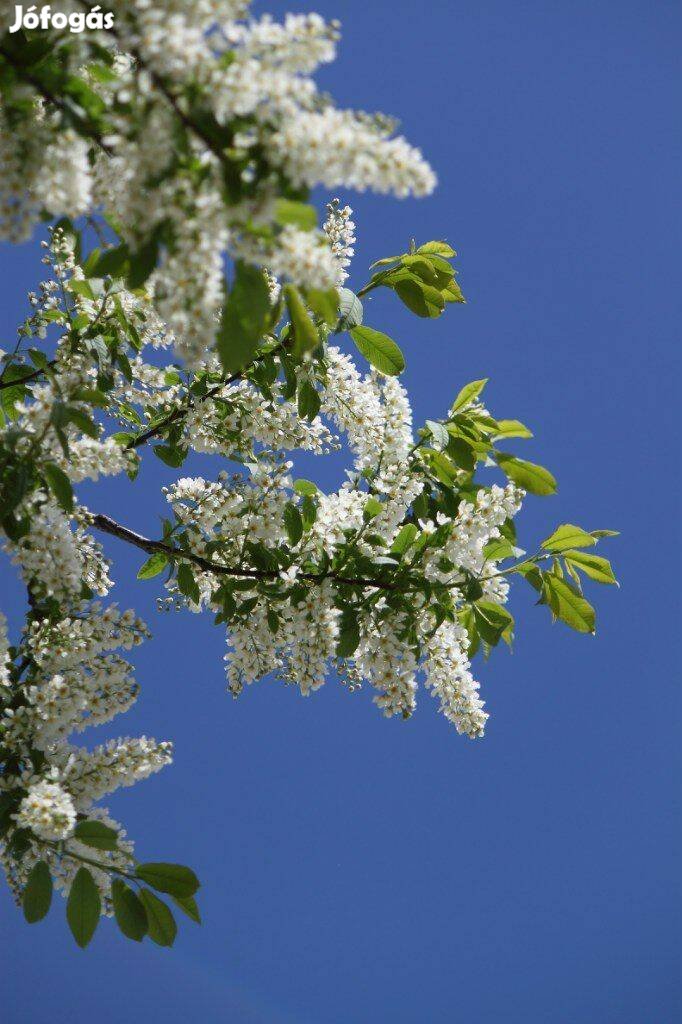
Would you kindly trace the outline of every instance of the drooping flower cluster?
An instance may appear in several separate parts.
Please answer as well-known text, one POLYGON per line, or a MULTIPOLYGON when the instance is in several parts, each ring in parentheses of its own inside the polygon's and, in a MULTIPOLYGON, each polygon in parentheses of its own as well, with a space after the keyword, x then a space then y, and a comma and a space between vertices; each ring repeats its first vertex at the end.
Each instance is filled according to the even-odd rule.
POLYGON ((321 184, 404 196, 429 194, 436 178, 418 149, 392 134, 391 120, 333 108, 330 98, 318 92, 312 76, 318 67, 335 59, 340 26, 317 15, 288 14, 280 25, 267 15, 250 18, 248 2, 116 0, 108 5, 115 16, 113 27, 60 39, 45 61, 45 77, 26 74, 20 47, 7 56, 9 76, 0 114, 0 235, 17 241, 29 236, 42 211, 73 217, 105 208, 128 246, 145 267, 145 277, 158 265, 153 291, 158 311, 177 337, 178 350, 193 367, 212 344, 223 296, 222 267, 225 253, 259 262, 277 275, 309 288, 329 289, 342 282, 353 235, 346 210, 336 210, 332 229, 319 230, 279 203, 280 197, 321 184), (73 127, 63 128, 61 110, 74 105, 82 112, 73 127), (55 70, 73 75, 64 81, 66 97, 55 96, 55 70), (26 97, 33 95, 35 107, 26 115, 26 97))

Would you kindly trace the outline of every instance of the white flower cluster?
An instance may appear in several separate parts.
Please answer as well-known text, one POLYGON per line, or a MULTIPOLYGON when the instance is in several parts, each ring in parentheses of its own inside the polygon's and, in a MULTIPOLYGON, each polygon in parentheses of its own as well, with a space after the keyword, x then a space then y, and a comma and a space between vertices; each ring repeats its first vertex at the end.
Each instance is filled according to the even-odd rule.
POLYGON ((130 707, 139 692, 130 665, 116 653, 118 648, 131 649, 149 635, 145 625, 130 611, 121 613, 116 606, 82 603, 75 605, 58 620, 33 619, 20 651, 32 670, 0 714, 2 745, 22 768, 15 774, 3 773, 0 783, 0 796, 20 796, 13 818, 15 828, 29 830, 29 844, 19 860, 9 854, 10 833, 0 845, 0 856, 15 892, 21 889, 33 864, 40 858, 47 861, 59 887, 67 894, 83 855, 92 860, 93 850, 72 837, 78 816, 104 821, 120 833, 116 851, 98 851, 97 857, 104 868, 92 871, 104 899, 103 912, 110 912, 110 867, 128 867, 133 846, 122 838, 126 834, 93 802, 123 786, 130 786, 171 763, 172 745, 143 737, 112 740, 92 750, 74 746, 67 740, 70 734, 107 721, 130 707), (41 767, 36 771, 36 755, 39 751, 41 767), (58 848, 44 844, 61 843, 58 848))
POLYGON ((194 368, 213 344, 224 291, 223 255, 251 260, 305 288, 329 289, 343 283, 354 240, 350 209, 335 207, 322 231, 305 231, 293 224, 277 225, 275 213, 283 173, 295 187, 321 184, 420 197, 433 191, 436 177, 418 150, 392 133, 387 119, 336 109, 318 91, 311 76, 319 66, 334 60, 340 26, 315 15, 288 14, 280 25, 270 17, 248 18, 248 4, 231 0, 117 0, 109 5, 116 16, 114 29, 97 33, 98 44, 112 51, 111 75, 90 75, 87 33, 73 36, 62 52, 74 75, 85 75, 88 88, 99 95, 107 129, 84 138, 62 125, 59 113, 44 96, 36 96, 34 109, 20 116, 0 111, 0 238, 25 239, 43 211, 73 217, 103 208, 112 214, 132 252, 143 249, 160 230, 165 233, 151 290, 182 357, 194 368), (183 107, 183 96, 198 91, 225 137, 220 139, 183 107), (187 131, 187 154, 179 156, 178 131, 187 131))

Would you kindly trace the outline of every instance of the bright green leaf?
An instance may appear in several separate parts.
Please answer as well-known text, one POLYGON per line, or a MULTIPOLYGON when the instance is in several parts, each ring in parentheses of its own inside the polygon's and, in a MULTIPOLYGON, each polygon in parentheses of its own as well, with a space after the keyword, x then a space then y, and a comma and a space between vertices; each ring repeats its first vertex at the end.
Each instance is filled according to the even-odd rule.
POLYGON ((351 329, 350 334, 358 349, 371 365, 386 375, 395 376, 399 375, 405 368, 405 360, 399 348, 391 338, 381 332, 365 326, 359 326, 351 329))
POLYGON ((162 552, 155 552, 150 557, 141 567, 137 574, 137 578, 143 580, 152 578, 162 572, 168 563, 168 557, 162 552))

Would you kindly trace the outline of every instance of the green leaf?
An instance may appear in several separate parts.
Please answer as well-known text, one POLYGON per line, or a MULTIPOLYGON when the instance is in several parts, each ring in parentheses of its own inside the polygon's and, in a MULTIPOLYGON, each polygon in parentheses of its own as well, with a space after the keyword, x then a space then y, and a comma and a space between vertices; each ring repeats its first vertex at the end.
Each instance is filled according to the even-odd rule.
POLYGON ((142 888, 140 898, 146 914, 149 936, 156 944, 166 947, 173 946, 177 933, 177 926, 171 911, 166 904, 148 889, 142 888))
POLYGON ((165 464, 173 468, 179 468, 183 463, 187 455, 187 449, 168 445, 157 445, 152 448, 155 455, 165 464))
POLYGON ((378 515, 384 510, 384 505, 380 500, 370 495, 366 502, 363 511, 363 517, 366 522, 370 521, 378 515))
POLYGON ((303 478, 295 479, 293 486, 295 492, 303 496, 314 497, 318 492, 318 488, 313 482, 303 478))
POLYGON ((510 438, 515 437, 528 439, 533 437, 532 433, 521 421, 510 419, 512 420, 501 420, 497 421, 497 428, 495 431, 495 438, 510 438))
POLYGON ((296 545, 301 539, 303 535, 303 521, 298 507, 289 501, 285 507, 283 516, 285 527, 289 541, 292 547, 296 545))
POLYGON ((417 527, 413 523, 408 523, 402 527, 395 539, 390 549, 391 553, 401 555, 405 553, 413 543, 419 532, 417 527))
POLYGON ((74 294, 76 294, 86 298, 92 301, 95 297, 92 287, 87 280, 81 279, 74 279, 72 278, 67 285, 68 290, 74 294))
POLYGON ((320 411, 321 405, 321 398, 319 392, 308 380, 304 380, 301 384, 298 390, 297 405, 299 416, 312 421, 320 411))
POLYGON ((525 490, 536 495, 549 495, 555 493, 557 489, 556 480, 548 470, 541 466, 517 458, 507 453, 497 453, 495 457, 498 464, 510 479, 525 490))
POLYGON ((74 833, 75 838, 87 845, 96 849, 109 851, 117 849, 118 837, 118 832, 114 829, 97 820, 84 820, 77 823, 74 833))
POLYGON ((617 531, 606 529, 597 530, 591 531, 591 535, 596 538, 600 539, 601 538, 614 537, 619 536, 619 532, 617 531))
POLYGON ((186 866, 172 863, 157 862, 141 864, 136 867, 136 876, 159 891, 180 897, 192 896, 198 889, 200 884, 194 872, 186 866))
POLYGON ((584 633, 595 633, 595 613, 593 608, 574 586, 563 579, 548 572, 543 572, 543 581, 550 607, 555 616, 575 630, 584 633))
POLYGON ((316 289, 306 290, 306 302, 315 315, 329 327, 332 328, 338 323, 339 299, 338 292, 334 289, 324 291, 316 289))
POLYGON ((317 329, 307 311, 298 289, 294 285, 288 284, 283 287, 284 295, 294 334, 292 349, 292 355, 297 359, 301 359, 306 353, 314 350, 319 345, 320 341, 317 329))
POLYGON ((118 247, 106 250, 100 254, 92 264, 88 264, 87 273, 87 277, 102 278, 108 276, 115 277, 124 276, 127 268, 130 254, 127 244, 123 244, 118 247))
POLYGON ((43 466, 43 474, 48 485, 60 506, 68 513, 72 512, 74 507, 74 497, 71 483, 65 472, 59 467, 52 463, 45 463, 43 466))
POLYGON ((610 563, 607 559, 596 555, 572 550, 568 550, 563 553, 565 561, 581 570, 590 578, 602 584, 617 585, 617 580, 610 563))
POLYGON ((358 349, 371 365, 386 375, 397 376, 405 369, 405 361, 401 351, 394 341, 383 333, 366 326, 359 326, 350 330, 350 334, 358 349))
POLYGON ((137 574, 137 579, 145 580, 153 578, 163 571, 168 562, 167 556, 162 552, 155 552, 150 557, 141 567, 137 574))
POLYGON ((53 886, 52 877, 48 866, 45 861, 41 860, 34 865, 29 874, 22 898, 24 917, 29 924, 35 923, 43 919, 49 911, 52 898, 53 886))
POLYGON ((134 290, 142 287, 148 279, 155 268, 157 263, 159 248, 158 239, 155 235, 139 249, 129 253, 129 264, 126 282, 129 289, 134 290))
POLYGON ((425 284, 414 276, 399 278, 392 286, 403 303, 416 315, 423 318, 434 318, 440 316, 444 309, 445 301, 440 291, 425 284))
POLYGON ((454 257, 456 253, 448 243, 441 241, 430 241, 418 247, 416 252, 422 254, 432 254, 448 258, 454 257))
POLYGON ((453 414, 457 413, 472 403, 482 392, 488 382, 489 378, 472 381, 463 387, 459 393, 453 404, 452 409, 453 414))
POLYGON ((541 547, 546 550, 554 552, 561 552, 573 548, 590 547, 595 545, 596 541, 594 537, 579 527, 571 524, 562 524, 556 529, 552 535, 542 542, 541 547))
POLYGON ((495 646, 507 631, 511 632, 514 622, 513 618, 509 612, 501 606, 492 602, 484 601, 478 601, 472 607, 478 633, 485 642, 495 646))
POLYGON ((450 436, 446 426, 442 423, 438 421, 426 420, 426 424, 425 424, 434 440, 444 447, 446 447, 450 439, 450 436))
POLYGON ((430 470, 439 481, 448 487, 452 487, 456 484, 458 471, 456 466, 447 455, 434 449, 424 449, 423 451, 429 465, 430 470))
POLYGON ((336 647, 336 656, 340 658, 347 658, 352 656, 359 645, 360 639, 359 625, 355 611, 347 609, 342 614, 340 623, 339 634, 336 647))
POLYGON ((340 288, 338 293, 339 295, 339 321, 337 327, 337 332, 354 328, 362 324, 363 320, 363 305, 359 298, 349 288, 340 288))
POLYGON ((80 867, 72 883, 67 903, 66 914, 69 927, 76 942, 81 948, 85 948, 91 940, 99 923, 101 908, 101 901, 99 891, 90 872, 84 867, 80 867))
POLYGON ((293 225, 306 231, 313 230, 317 225, 317 210, 311 205, 279 197, 275 204, 275 221, 282 226, 293 225))
POLYGON ((141 901, 131 888, 119 879, 114 879, 111 886, 114 915, 119 928, 126 937, 140 943, 148 931, 147 915, 141 901))
POLYGON ((201 918, 198 906, 195 899, 191 896, 183 898, 172 896, 171 899, 189 918, 199 924, 201 924, 201 918))
POLYGON ((190 599, 197 605, 200 601, 201 597, 199 588, 191 568, 187 562, 182 562, 178 568, 177 579, 178 588, 182 594, 190 599))
POLYGON ((261 343, 263 336, 271 324, 272 312, 267 281, 262 270, 249 264, 237 261, 235 271, 235 280, 224 307, 220 326, 217 336, 217 347, 222 365, 228 374, 236 373, 251 362, 261 343))

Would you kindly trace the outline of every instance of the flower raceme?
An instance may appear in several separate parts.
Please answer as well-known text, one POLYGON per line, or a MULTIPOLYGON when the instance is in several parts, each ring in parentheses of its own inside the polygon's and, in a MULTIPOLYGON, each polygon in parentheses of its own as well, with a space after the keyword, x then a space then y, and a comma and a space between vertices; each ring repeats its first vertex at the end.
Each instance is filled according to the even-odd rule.
POLYGON ((436 239, 376 262, 369 280, 355 292, 346 287, 356 239, 351 209, 332 199, 321 227, 305 190, 318 183, 421 196, 434 188, 433 171, 386 119, 337 110, 316 92, 311 74, 334 56, 339 28, 314 15, 248 20, 245 3, 205 0, 182 3, 112 2, 116 25, 60 39, 58 62, 53 34, 8 33, 0 43, 2 223, 6 238, 26 237, 43 211, 61 217, 44 244, 45 279, 30 297, 15 351, 0 354, 0 538, 27 589, 29 607, 24 629, 13 641, 0 614, 0 854, 10 886, 31 924, 48 914, 54 886, 66 896, 69 927, 80 946, 89 943, 101 915, 113 915, 124 936, 171 946, 177 932, 172 905, 197 922, 197 878, 190 869, 173 863, 139 863, 123 828, 98 801, 119 788, 140 782, 172 761, 171 743, 127 736, 89 749, 73 739, 129 710, 139 694, 132 666, 124 655, 150 636, 144 622, 110 601, 113 571, 104 549, 110 535, 141 549, 140 581, 163 580, 159 608, 210 613, 226 634, 225 683, 235 699, 257 681, 273 676, 307 697, 334 677, 353 694, 367 687, 383 716, 410 719, 423 687, 458 734, 482 738, 489 717, 472 664, 476 655, 513 642, 514 620, 508 606, 511 582, 529 585, 552 616, 580 632, 594 633, 595 613, 583 592, 584 582, 616 583, 609 562, 591 549, 610 532, 562 524, 529 555, 518 546, 515 522, 527 494, 552 494, 557 486, 550 472, 507 451, 509 443, 532 436, 522 422, 494 417, 483 403, 484 379, 464 385, 447 411, 415 431, 409 397, 399 378, 406 361, 396 341, 364 321, 363 296, 381 288, 419 318, 436 319, 463 301, 449 243, 436 239), (163 493, 166 511, 160 537, 147 537, 78 500, 79 482, 124 474, 133 480, 151 453, 178 473, 163 493), (300 451, 320 457, 342 452, 348 459, 345 483, 328 493, 295 473, 300 451), (210 480, 183 468, 194 452, 213 457, 217 470, 210 480), (224 281, 224 253, 230 256, 229 288, 224 281))

